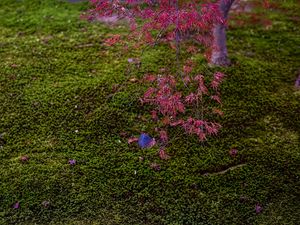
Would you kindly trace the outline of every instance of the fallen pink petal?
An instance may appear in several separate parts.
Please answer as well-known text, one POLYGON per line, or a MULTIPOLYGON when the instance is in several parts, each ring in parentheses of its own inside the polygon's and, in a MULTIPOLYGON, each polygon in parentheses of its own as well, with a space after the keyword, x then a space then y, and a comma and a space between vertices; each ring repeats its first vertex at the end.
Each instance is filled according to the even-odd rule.
POLYGON ((299 75, 295 82, 295 87, 296 89, 300 89, 300 75, 299 75))
POLYGON ((238 150, 236 149, 231 149, 229 152, 230 156, 232 157, 236 157, 238 153, 238 150))
POLYGON ((263 209, 261 205, 260 204, 256 204, 255 207, 256 214, 260 214, 261 213, 263 209))
POLYGON ((132 58, 128 58, 128 62, 131 63, 135 62, 134 61, 134 59, 132 58))
POLYGON ((128 139, 128 144, 131 144, 135 142, 138 142, 139 139, 136 137, 132 137, 128 139))
POLYGON ((170 158, 170 156, 166 153, 165 149, 161 148, 159 151, 159 155, 160 159, 165 160, 171 159, 170 158))
POLYGON ((19 209, 20 207, 20 203, 17 201, 13 206, 14 209, 19 209))
POLYGON ((161 169, 160 165, 156 163, 152 163, 150 164, 150 168, 151 168, 155 171, 160 171, 161 169))
POLYGON ((26 156, 21 156, 20 160, 23 162, 27 162, 29 159, 29 157, 25 155, 26 156))
POLYGON ((75 165, 76 164, 76 160, 75 159, 71 159, 68 161, 70 165, 75 165))

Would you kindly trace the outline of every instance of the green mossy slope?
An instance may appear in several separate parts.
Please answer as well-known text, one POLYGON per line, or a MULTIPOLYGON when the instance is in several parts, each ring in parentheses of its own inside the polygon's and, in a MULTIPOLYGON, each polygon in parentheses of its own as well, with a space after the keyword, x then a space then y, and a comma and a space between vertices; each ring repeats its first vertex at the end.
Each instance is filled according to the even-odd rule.
MULTIPOLYGON (((164 46, 147 50, 142 57, 142 67, 136 70, 126 59, 139 56, 139 52, 124 53, 118 47, 108 48, 102 43, 111 33, 124 32, 124 26, 112 29, 96 23, 88 23, 79 19, 80 13, 88 8, 86 3, 71 4, 57 0, 0 0, 0 7, 0 214, 0 224, 193 224, 230 225, 239 224, 298 225, 300 220, 300 139, 300 92, 295 90, 293 85, 300 68, 300 26, 299 22, 300 6, 296 0, 283 1, 280 8, 266 12, 273 22, 271 28, 250 24, 240 27, 232 27, 228 35, 228 43, 233 66, 222 70, 228 75, 222 88, 224 116, 220 121, 223 127, 219 135, 201 144, 194 138, 183 135, 181 130, 174 130, 168 152, 172 157, 167 161, 160 160, 156 153, 157 149, 141 150, 135 145, 128 145, 124 134, 137 135, 143 130, 150 132, 152 125, 143 119, 147 114, 147 109, 138 102, 145 88, 139 83, 129 81, 132 77, 140 78, 144 72, 158 71, 160 66, 171 65, 175 56, 164 46), (239 149, 237 157, 233 159, 228 153, 231 148, 239 149), (156 171, 149 167, 151 163, 158 163, 162 170, 156 171), (255 208, 256 203, 263 207, 262 213, 256 215, 255 208), (73 167, 68 164, 68 159, 76 159, 77 163, 73 167), (12 205, 19 200, 20 209, 13 209, 12 205), (26 162, 21 162, 20 157, 26 155, 30 159, 26 162), (47 208, 42 204, 48 202, 47 208)), ((206 67, 202 56, 195 56, 199 63, 199 70, 208 75, 218 69, 206 67)))

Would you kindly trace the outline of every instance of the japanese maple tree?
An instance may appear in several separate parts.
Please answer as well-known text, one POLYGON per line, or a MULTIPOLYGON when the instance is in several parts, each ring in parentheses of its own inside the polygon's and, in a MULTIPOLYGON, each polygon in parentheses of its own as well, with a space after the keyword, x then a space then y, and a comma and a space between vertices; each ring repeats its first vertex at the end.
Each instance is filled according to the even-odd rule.
MULTIPOLYGON (((207 79, 204 75, 194 72, 194 62, 190 59, 184 62, 180 60, 180 52, 183 47, 192 54, 195 50, 194 43, 213 47, 212 60, 217 60, 224 53, 227 57, 227 53, 223 47, 213 46, 218 43, 223 40, 220 34, 216 30, 221 29, 226 26, 226 16, 220 9, 220 2, 225 4, 227 0, 213 2, 197 0, 184 1, 178 0, 163 0, 159 1, 147 0, 90 0, 93 7, 90 13, 91 15, 104 16, 115 16, 129 20, 131 32, 128 37, 136 47, 146 44, 152 46, 160 42, 168 43, 171 48, 175 49, 177 70, 176 74, 149 74, 145 75, 144 81, 149 84, 149 88, 141 99, 141 103, 150 105, 154 107, 151 113, 153 121, 157 123, 156 130, 158 134, 157 142, 161 148, 160 155, 164 156, 164 148, 168 142, 168 128, 175 126, 179 126, 183 128, 187 134, 196 135, 201 141, 206 140, 207 136, 216 134, 222 125, 211 120, 213 115, 222 116, 222 112, 218 106, 222 104, 219 89, 220 84, 225 75, 217 71, 211 79, 207 79), (217 40, 212 36, 219 36, 217 40), (220 52, 216 55, 214 51, 220 52)), ((120 35, 115 35, 105 41, 107 45, 112 45, 116 43, 121 43, 122 39, 120 35)), ((230 4, 234 1, 229 1, 226 4, 230 4)))
POLYGON ((210 48, 209 60, 211 64, 224 66, 229 64, 226 42, 226 30, 228 14, 234 0, 203 1, 195 0, 183 1, 185 0, 163 0, 159 1, 149 0, 115 0, 111 1, 105 0, 90 0, 94 8, 91 12, 91 14, 104 17, 109 17, 113 16, 119 18, 125 18, 130 20, 131 28, 133 32, 131 36, 137 35, 136 29, 137 27, 136 20, 141 19, 144 23, 139 33, 141 35, 139 40, 150 42, 155 42, 163 34, 168 37, 168 41, 188 37, 210 48), (158 33, 156 39, 150 33, 156 30, 158 33))
POLYGON ((211 55, 210 62, 215 65, 225 66, 230 64, 230 62, 228 58, 228 54, 226 42, 226 20, 227 22, 229 12, 232 5, 235 0, 220 0, 218 5, 220 11, 221 17, 224 22, 220 23, 216 23, 213 28, 213 43, 211 47, 212 51, 211 55))

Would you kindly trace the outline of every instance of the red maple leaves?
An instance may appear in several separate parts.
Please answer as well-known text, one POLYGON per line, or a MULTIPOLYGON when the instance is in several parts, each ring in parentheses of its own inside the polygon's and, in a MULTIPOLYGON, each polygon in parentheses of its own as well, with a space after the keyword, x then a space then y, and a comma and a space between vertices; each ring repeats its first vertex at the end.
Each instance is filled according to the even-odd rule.
MULTIPOLYGON (((219 10, 218 1, 212 2, 197 0, 184 1, 174 0, 162 0, 158 1, 148 0, 90 0, 93 8, 89 13, 99 16, 114 16, 120 18, 125 18, 129 21, 131 30, 129 39, 135 40, 133 46, 141 46, 140 42, 151 46, 160 41, 167 43, 176 50, 176 54, 178 69, 176 76, 171 75, 166 72, 162 72, 162 75, 147 74, 143 81, 150 84, 148 88, 141 99, 142 104, 148 104, 152 106, 151 116, 154 122, 157 123, 158 143, 163 148, 167 145, 169 139, 168 132, 169 127, 179 126, 188 134, 195 135, 202 141, 206 140, 207 136, 218 134, 221 125, 211 120, 212 115, 221 115, 224 113, 215 106, 221 104, 221 99, 219 91, 219 87, 225 75, 219 72, 215 73, 211 82, 207 85, 207 79, 201 74, 193 74, 195 63, 193 60, 187 60, 181 67, 179 64, 180 44, 184 42, 187 38, 207 46, 212 42, 211 33, 213 25, 224 22, 219 10)), ((121 35, 114 35, 105 41, 106 45, 110 46, 120 42, 121 35)), ((196 48, 188 44, 185 47, 189 53, 196 53, 196 48)), ((165 154, 164 150, 160 150, 159 154, 161 158, 168 158, 165 154)), ((127 143, 138 141, 134 138, 130 138, 127 143)))

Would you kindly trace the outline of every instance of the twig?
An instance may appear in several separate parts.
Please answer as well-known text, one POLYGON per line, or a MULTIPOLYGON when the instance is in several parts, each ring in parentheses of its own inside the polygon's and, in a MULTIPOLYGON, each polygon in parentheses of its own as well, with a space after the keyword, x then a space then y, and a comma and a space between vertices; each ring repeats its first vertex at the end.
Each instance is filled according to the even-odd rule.
POLYGON ((207 176, 210 175, 219 175, 227 173, 229 171, 242 167, 248 164, 244 163, 242 164, 241 164, 227 168, 227 169, 216 172, 207 172, 201 175, 207 176))

